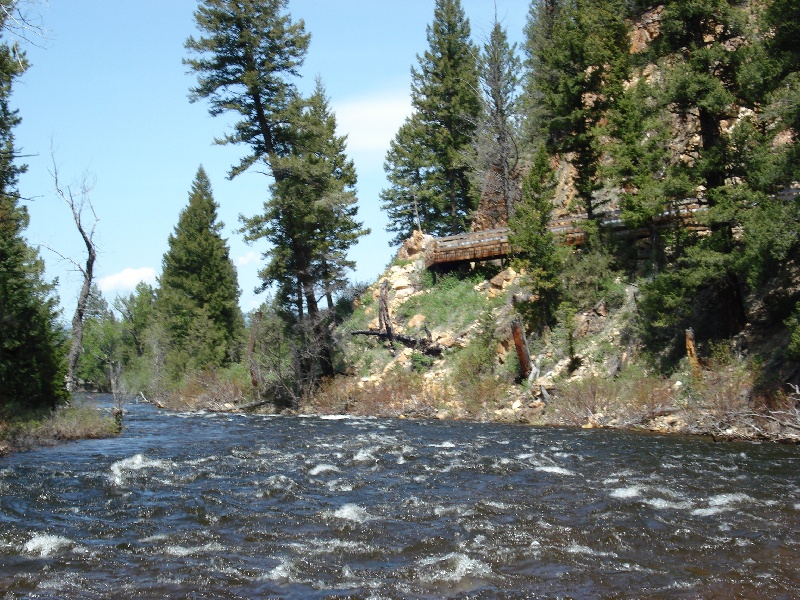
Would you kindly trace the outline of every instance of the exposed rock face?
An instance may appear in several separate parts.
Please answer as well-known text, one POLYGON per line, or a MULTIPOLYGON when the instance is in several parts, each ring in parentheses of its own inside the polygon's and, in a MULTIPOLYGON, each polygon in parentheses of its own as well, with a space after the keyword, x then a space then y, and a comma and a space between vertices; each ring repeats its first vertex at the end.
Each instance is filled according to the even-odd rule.
MULTIPOLYGON (((479 206, 473 218, 470 231, 476 232, 508 226, 508 209, 503 192, 503 178, 499 169, 495 168, 485 174, 479 206)), ((522 169, 517 168, 510 175, 510 180, 508 184, 511 189, 512 204, 518 202, 521 196, 522 169)))
POLYGON ((651 42, 660 35, 660 21, 665 7, 659 6, 642 14, 637 20, 633 22, 630 36, 631 42, 630 53, 635 54, 643 52, 648 49, 651 42))
POLYGON ((398 260, 417 260, 423 258, 426 250, 433 238, 432 236, 425 234, 418 230, 415 230, 410 238, 404 241, 399 250, 397 256, 398 260))

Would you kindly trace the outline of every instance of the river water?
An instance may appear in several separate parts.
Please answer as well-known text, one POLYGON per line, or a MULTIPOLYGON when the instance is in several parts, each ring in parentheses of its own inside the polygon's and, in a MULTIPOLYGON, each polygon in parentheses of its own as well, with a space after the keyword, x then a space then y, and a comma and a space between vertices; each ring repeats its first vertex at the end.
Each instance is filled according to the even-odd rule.
POLYGON ((144 404, 128 406, 123 434, 117 439, 78 442, 0 458, 0 598, 787 598, 800 598, 800 447, 716 444, 704 440, 618 433, 455 422, 166 413, 144 404))

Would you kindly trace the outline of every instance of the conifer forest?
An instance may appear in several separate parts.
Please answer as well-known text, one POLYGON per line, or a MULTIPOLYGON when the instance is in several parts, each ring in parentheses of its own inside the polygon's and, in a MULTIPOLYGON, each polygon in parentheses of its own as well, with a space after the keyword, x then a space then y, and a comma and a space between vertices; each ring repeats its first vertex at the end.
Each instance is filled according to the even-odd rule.
POLYGON ((45 279, 43 250, 29 242, 25 232, 35 228, 19 178, 27 167, 13 136, 20 119, 37 119, 12 103, 12 88, 28 66, 17 30, 26 0, 0 1, 0 425, 72 404, 75 390, 104 391, 122 398, 145 398, 167 408, 328 412, 524 421, 534 424, 632 427, 681 419, 683 431, 752 439, 800 440, 800 6, 799 0, 530 0, 526 23, 495 21, 486 35, 476 36, 460 0, 432 0, 425 45, 410 59, 412 111, 397 131, 384 158, 385 186, 378 198, 359 197, 357 172, 320 73, 308 95, 297 88, 314 33, 292 15, 292 0, 197 0, 193 35, 184 40, 184 66, 193 78, 187 101, 203 107, 220 126, 215 143, 233 147, 239 156, 226 175, 264 174, 260 211, 240 216, 237 233, 260 254, 261 307, 245 314, 240 307, 240 288, 208 174, 201 164, 187 187, 186 203, 168 239, 156 285, 142 283, 130 294, 105 299, 93 278, 93 222, 85 204, 70 204, 91 261, 78 261, 85 284, 74 315, 64 315, 52 281, 45 279), (369 231, 358 208, 379 204, 398 256, 377 282, 355 283, 350 251, 369 231), (442 238, 500 230, 508 247, 498 259, 426 266, 422 257, 442 238), (522 32, 523 44, 509 42, 509 28, 522 32))

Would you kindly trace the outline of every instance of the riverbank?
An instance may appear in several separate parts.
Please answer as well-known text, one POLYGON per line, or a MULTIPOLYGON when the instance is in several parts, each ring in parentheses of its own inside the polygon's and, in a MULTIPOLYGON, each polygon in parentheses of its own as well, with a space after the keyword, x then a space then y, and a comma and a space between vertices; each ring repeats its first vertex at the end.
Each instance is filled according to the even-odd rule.
POLYGON ((299 413, 328 415, 339 414, 379 417, 476 421, 593 429, 604 428, 625 431, 647 431, 665 434, 707 436, 719 441, 765 441, 795 444, 800 443, 800 395, 791 394, 770 406, 764 403, 754 404, 738 372, 706 372, 701 379, 686 382, 649 377, 617 381, 591 378, 559 385, 546 399, 523 386, 499 388, 482 399, 460 397, 456 389, 445 390, 428 385, 410 373, 397 373, 375 385, 365 385, 340 378, 323 387, 315 397, 299 407, 299 413))
POLYGON ((113 414, 101 410, 94 399, 88 396, 77 396, 71 404, 59 407, 52 411, 9 416, 0 416, 0 455, 82 439, 98 439, 112 437, 119 433, 120 427, 113 414))

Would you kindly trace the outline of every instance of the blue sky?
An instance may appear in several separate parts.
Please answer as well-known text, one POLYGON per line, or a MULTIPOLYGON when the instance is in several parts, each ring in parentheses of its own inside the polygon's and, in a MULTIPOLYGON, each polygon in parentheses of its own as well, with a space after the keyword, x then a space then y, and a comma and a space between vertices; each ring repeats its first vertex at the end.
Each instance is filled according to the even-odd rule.
MULTIPOLYGON (((31 244, 51 247, 62 255, 82 262, 85 253, 66 204, 55 195, 52 174, 54 161, 61 181, 77 190, 84 179, 92 183, 90 196, 98 218, 95 239, 100 250, 95 276, 108 301, 130 292, 140 279, 155 283, 167 245, 200 163, 208 173, 242 290, 241 307, 249 312, 266 298, 254 293, 264 245, 246 245, 235 231, 239 226, 238 215, 257 215, 266 199, 268 179, 254 170, 229 181, 225 175, 247 150, 242 147, 213 145, 213 139, 225 133, 232 118, 209 116, 205 102, 190 104, 186 96, 194 81, 183 64, 185 39, 195 33, 193 16, 195 0, 29 0, 29 12, 46 30, 44 40, 31 36, 36 45, 24 44, 31 66, 15 85, 12 102, 23 120, 15 132, 18 149, 27 156, 28 172, 20 178, 20 191, 27 201, 32 221, 25 234, 31 244)), ((348 155, 354 160, 358 175, 359 216, 373 232, 350 251, 358 266, 350 279, 367 282, 376 279, 396 252, 389 246, 385 215, 380 209, 379 192, 387 185, 382 165, 390 141, 410 110, 410 69, 427 47, 426 27, 432 20, 435 0, 289 0, 289 10, 295 20, 302 18, 313 39, 297 85, 305 93, 313 90, 315 76, 320 75, 337 117, 340 134, 348 134, 348 155)), ((487 38, 496 10, 512 41, 521 42, 529 0, 461 0, 477 44, 487 38)), ((81 279, 71 263, 43 247, 48 279, 59 278, 59 293, 66 318, 71 316, 81 279)))

